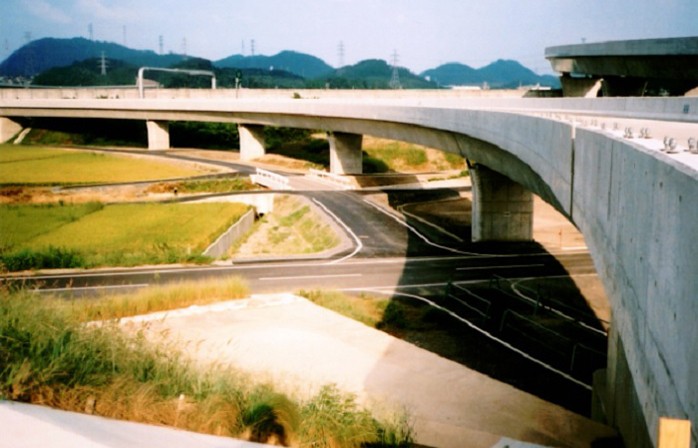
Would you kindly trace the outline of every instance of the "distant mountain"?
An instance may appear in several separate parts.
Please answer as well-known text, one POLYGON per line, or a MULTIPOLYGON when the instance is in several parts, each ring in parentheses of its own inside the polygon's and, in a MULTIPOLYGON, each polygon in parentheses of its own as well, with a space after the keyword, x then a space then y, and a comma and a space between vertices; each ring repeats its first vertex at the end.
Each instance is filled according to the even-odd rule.
POLYGON ((0 76, 33 76, 52 68, 68 66, 76 62, 92 58, 101 57, 102 51, 108 59, 118 59, 137 67, 144 66, 167 67, 184 60, 186 56, 173 54, 159 55, 150 50, 135 50, 110 42, 93 41, 83 38, 60 39, 50 38, 45 38, 30 42, 14 52, 4 61, 0 65, 0 76))
MULTIPOLYGON (((133 71, 142 66, 204 68, 216 71, 220 87, 234 86, 237 77, 244 87, 261 88, 349 88, 388 89, 394 70, 386 61, 374 59, 362 61, 354 65, 334 69, 320 58, 295 51, 284 51, 272 56, 249 56, 235 55, 213 62, 203 59, 174 54, 160 55, 150 50, 134 50, 115 43, 95 41, 82 38, 61 39, 45 38, 31 42, 17 50, 0 64, 0 77, 31 77, 42 74, 34 83, 48 85, 85 85, 132 84, 133 71), (102 54, 111 62, 105 77, 97 69, 102 54), (67 70, 47 71, 61 67, 67 70)), ((445 64, 417 75, 402 67, 398 69, 401 88, 432 88, 463 85, 480 86, 486 83, 491 88, 516 88, 523 85, 538 85, 559 88, 559 80, 554 76, 539 76, 516 61, 499 60, 478 70, 459 63, 445 64)), ((184 86, 205 86, 206 79, 193 80, 183 75, 149 73, 149 78, 171 87, 184 86)))
POLYGON ((474 69, 466 65, 458 63, 449 63, 423 72, 421 76, 426 77, 442 86, 481 86, 486 83, 490 88, 516 88, 520 86, 540 85, 547 87, 560 88, 558 77, 547 75, 538 75, 518 62, 510 60, 499 60, 479 69, 474 69))
MULTIPOLYGON (((392 87, 389 85, 392 78, 393 68, 385 60, 372 59, 361 61, 354 65, 346 66, 336 70, 329 76, 323 78, 324 82, 332 88, 386 89, 392 87)), ((398 71, 400 86, 407 89, 421 88, 425 89, 432 88, 436 88, 436 84, 428 81, 421 77, 416 75, 405 68, 399 67, 398 71)))
POLYGON ((311 55, 292 51, 284 51, 272 56, 257 55, 253 56, 233 55, 223 59, 214 62, 215 67, 223 68, 254 69, 273 70, 282 70, 307 79, 324 76, 332 72, 333 68, 326 63, 321 59, 311 55))

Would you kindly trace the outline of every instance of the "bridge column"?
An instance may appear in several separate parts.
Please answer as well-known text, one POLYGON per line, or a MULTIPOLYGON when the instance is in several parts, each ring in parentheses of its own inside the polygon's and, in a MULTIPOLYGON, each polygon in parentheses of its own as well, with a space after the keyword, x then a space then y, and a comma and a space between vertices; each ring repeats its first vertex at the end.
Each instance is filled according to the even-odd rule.
POLYGON ((148 120, 146 122, 148 138, 148 150, 165 150, 170 149, 169 122, 165 121, 156 121, 148 120))
POLYGON ((249 161, 264 156, 266 152, 265 147, 264 126, 258 125, 238 125, 238 129, 240 145, 240 159, 244 161, 249 161))
POLYGON ((563 92, 563 97, 575 97, 594 98, 598 96, 598 92, 602 89, 602 79, 598 78, 574 78, 564 74, 560 79, 563 92))
POLYGON ((328 138, 330 149, 330 172, 334 174, 344 175, 345 174, 362 174, 362 142, 363 136, 360 134, 354 134, 338 132, 328 132, 328 138))
POLYGON ((3 143, 9 140, 22 130, 22 126, 14 121, 8 118, 4 117, 0 117, 0 143, 3 143))
POLYGON ((533 213, 533 194, 519 184, 500 174, 482 165, 476 164, 470 169, 472 180, 473 195, 472 212, 472 238, 473 242, 484 241, 532 241, 533 213))

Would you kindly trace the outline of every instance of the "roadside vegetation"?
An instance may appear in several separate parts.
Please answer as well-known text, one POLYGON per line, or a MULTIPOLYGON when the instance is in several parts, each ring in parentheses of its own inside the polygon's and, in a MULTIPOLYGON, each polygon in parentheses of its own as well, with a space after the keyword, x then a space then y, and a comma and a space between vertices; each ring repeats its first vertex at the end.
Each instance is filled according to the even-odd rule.
POLYGON ((318 253, 334 248, 340 243, 340 239, 335 230, 320 217, 306 199, 290 195, 275 195, 274 204, 274 210, 266 215, 256 222, 252 232, 245 238, 232 247, 230 253, 232 257, 279 256, 304 255, 318 253))
POLYGON ((137 328, 127 332, 113 319, 144 312, 141 301, 146 297, 152 297, 150 311, 199 303, 203 300, 240 297, 246 294, 246 287, 238 280, 228 280, 223 285, 195 284, 153 288, 139 296, 107 297, 92 301, 86 311, 85 302, 37 297, 26 291, 0 289, 0 398, 46 405, 57 408, 152 424, 167 425, 193 431, 242 438, 253 441, 301 447, 389 447, 410 446, 411 428, 403 414, 378 420, 367 410, 359 407, 354 396, 340 391, 333 385, 324 386, 312 397, 301 399, 278 392, 272 384, 262 383, 230 366, 223 365, 197 366, 174 346, 149 342, 137 328), (99 324, 89 324, 96 316, 101 320, 99 324), (186 299, 169 301, 174 296, 186 299))
POLYGON ((206 174, 205 170, 166 162, 147 159, 77 150, 59 149, 54 147, 1 144, 0 149, 0 185, 65 185, 111 183, 151 180, 185 177, 206 174))
POLYGON ((412 173, 461 170, 465 169, 465 159, 461 156, 409 143, 382 139, 364 135, 363 146, 364 154, 364 172, 368 174, 389 172, 412 173))
POLYGON ((154 203, 105 205, 100 203, 80 204, 58 204, 41 205, 0 205, 0 260, 10 271, 46 268, 88 268, 102 266, 129 266, 151 264, 206 261, 201 252, 226 229, 239 219, 248 209, 247 205, 232 203, 179 204, 154 203))
POLYGON ((221 193, 228 193, 233 192, 257 190, 259 188, 246 177, 235 176, 237 177, 231 177, 207 179, 190 179, 178 181, 156 183, 145 189, 149 193, 171 193, 176 190, 179 194, 221 193))

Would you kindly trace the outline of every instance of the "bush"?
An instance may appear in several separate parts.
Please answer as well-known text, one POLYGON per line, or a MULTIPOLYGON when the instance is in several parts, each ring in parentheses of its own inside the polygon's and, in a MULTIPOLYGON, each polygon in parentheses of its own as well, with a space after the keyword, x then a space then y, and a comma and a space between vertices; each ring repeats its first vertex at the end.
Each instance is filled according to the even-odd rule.
POLYGON ((41 250, 23 249, 17 252, 0 255, 0 261, 8 271, 19 271, 33 269, 56 269, 79 268, 86 266, 85 257, 79 251, 59 247, 49 246, 48 248, 41 250))

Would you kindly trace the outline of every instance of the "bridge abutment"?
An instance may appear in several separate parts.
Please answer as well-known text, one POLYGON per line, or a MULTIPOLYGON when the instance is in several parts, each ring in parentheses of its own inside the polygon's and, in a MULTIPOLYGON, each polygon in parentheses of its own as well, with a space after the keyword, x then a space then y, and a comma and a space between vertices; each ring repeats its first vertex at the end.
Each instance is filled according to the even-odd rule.
POLYGON ((148 138, 148 150, 163 150, 170 149, 169 121, 158 121, 148 120, 146 122, 148 138))
POLYGON ((0 117, 0 143, 3 143, 9 140, 22 130, 22 126, 16 122, 6 117, 0 117))
POLYGON ((327 134, 330 147, 330 172, 334 174, 344 175, 345 174, 362 174, 362 145, 363 135, 338 132, 331 132, 327 134))
POLYGON ((476 164, 470 169, 472 180, 473 195, 472 214, 472 238, 473 242, 484 241, 532 241, 533 217, 533 194, 524 187, 505 176, 482 165, 476 164))
POLYGON ((238 129, 240 144, 240 159, 244 161, 249 161, 264 156, 266 152, 265 145, 264 126, 258 125, 238 125, 238 129))

